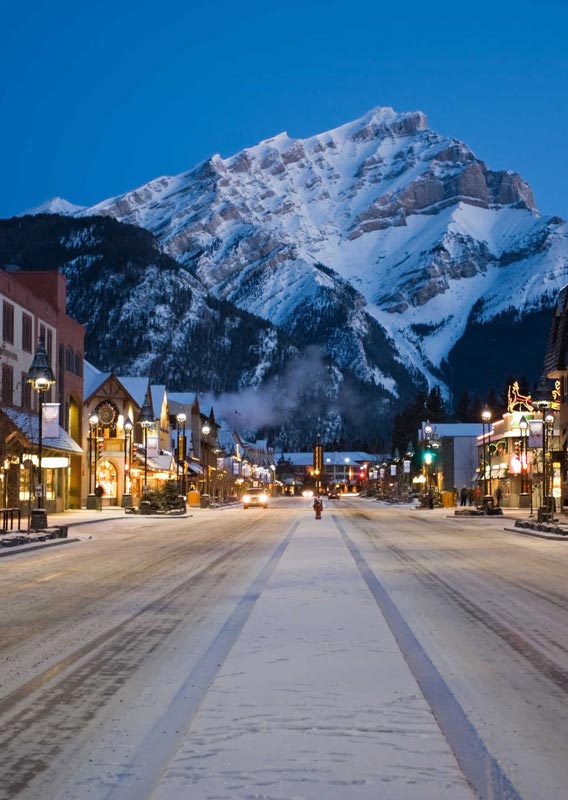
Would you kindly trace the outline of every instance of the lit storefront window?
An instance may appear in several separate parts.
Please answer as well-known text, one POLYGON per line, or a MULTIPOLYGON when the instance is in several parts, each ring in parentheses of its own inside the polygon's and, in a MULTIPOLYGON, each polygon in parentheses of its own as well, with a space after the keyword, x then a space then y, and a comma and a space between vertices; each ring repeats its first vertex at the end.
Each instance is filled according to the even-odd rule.
POLYGON ((108 499, 116 499, 118 495, 118 490, 117 469, 112 463, 107 460, 104 460, 99 463, 97 475, 98 484, 101 485, 104 490, 104 497, 108 499))

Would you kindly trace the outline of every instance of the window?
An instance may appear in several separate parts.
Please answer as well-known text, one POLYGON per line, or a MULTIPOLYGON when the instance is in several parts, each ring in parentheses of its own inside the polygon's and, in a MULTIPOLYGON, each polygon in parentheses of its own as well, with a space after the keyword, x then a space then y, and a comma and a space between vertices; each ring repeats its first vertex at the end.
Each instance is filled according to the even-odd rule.
POLYGON ((67 371, 73 372, 74 364, 74 358, 72 349, 69 346, 66 348, 65 367, 67 371))
POLYGON ((51 330, 47 330, 46 347, 46 352, 47 350, 50 366, 52 362, 53 340, 53 333, 51 330))
POLYGON ((46 328, 44 324, 40 322, 39 331, 39 340, 44 343, 44 347, 45 346, 46 340, 46 328))
POLYGON ((14 306, 4 300, 3 305, 3 339, 5 343, 14 344, 14 306))
POLYGON ((2 377, 1 396, 3 405, 12 406, 13 402, 13 370, 12 366, 3 363, 2 368, 2 377))
POLYGON ((33 322, 32 317, 25 313, 22 313, 22 349, 24 352, 31 353, 32 351, 32 342, 33 336, 32 332, 33 326, 33 322))
POLYGON ((80 354, 79 353, 75 353, 75 367, 74 371, 77 376, 81 377, 82 375, 82 359, 80 354))
POLYGON ((32 410, 32 389, 31 384, 27 383, 27 379, 28 377, 27 373, 22 373, 21 378, 21 405, 22 409, 28 410, 32 410))

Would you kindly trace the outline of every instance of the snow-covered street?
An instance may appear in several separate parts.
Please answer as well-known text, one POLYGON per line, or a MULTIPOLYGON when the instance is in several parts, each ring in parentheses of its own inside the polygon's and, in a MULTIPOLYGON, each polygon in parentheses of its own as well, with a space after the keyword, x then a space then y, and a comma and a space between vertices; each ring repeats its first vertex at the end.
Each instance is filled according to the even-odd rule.
POLYGON ((564 799, 568 775, 563 749, 568 731, 568 658, 566 565, 568 543, 545 541, 509 532, 507 518, 458 519, 445 512, 390 508, 357 498, 328 503, 319 522, 305 500, 274 499, 269 510, 205 511, 186 519, 123 518, 79 528, 82 542, 1 560, 0 567, 1 624, 0 643, 1 798, 152 800, 255 798, 322 800, 507 798, 564 799))

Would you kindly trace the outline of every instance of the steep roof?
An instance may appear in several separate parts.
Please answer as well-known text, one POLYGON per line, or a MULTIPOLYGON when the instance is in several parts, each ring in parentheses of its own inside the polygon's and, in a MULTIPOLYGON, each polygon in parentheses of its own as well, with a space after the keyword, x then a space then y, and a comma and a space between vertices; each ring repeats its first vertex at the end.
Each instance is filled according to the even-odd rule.
POLYGON ((163 401, 166 394, 166 385, 151 385, 150 387, 151 401, 155 417, 158 418, 161 412, 163 401))
POLYGON ((568 370, 568 286, 565 286, 561 291, 554 311, 548 339, 544 363, 544 371, 548 378, 558 378, 565 374, 568 370))
POLYGON ((91 397, 98 388, 110 377, 111 373, 103 373, 86 360, 85 359, 84 364, 83 393, 83 399, 84 401, 91 397))
POLYGON ((137 405, 141 408, 144 403, 148 391, 149 379, 146 377, 117 376, 117 378, 132 398, 137 405))

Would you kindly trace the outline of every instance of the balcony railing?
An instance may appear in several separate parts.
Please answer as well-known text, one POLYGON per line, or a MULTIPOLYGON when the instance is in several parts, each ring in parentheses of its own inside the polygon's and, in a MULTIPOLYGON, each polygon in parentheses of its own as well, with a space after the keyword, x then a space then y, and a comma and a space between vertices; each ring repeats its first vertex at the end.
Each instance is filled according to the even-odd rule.
POLYGON ((106 437, 102 443, 101 452, 104 453, 123 453, 125 444, 124 439, 107 438, 106 437))

